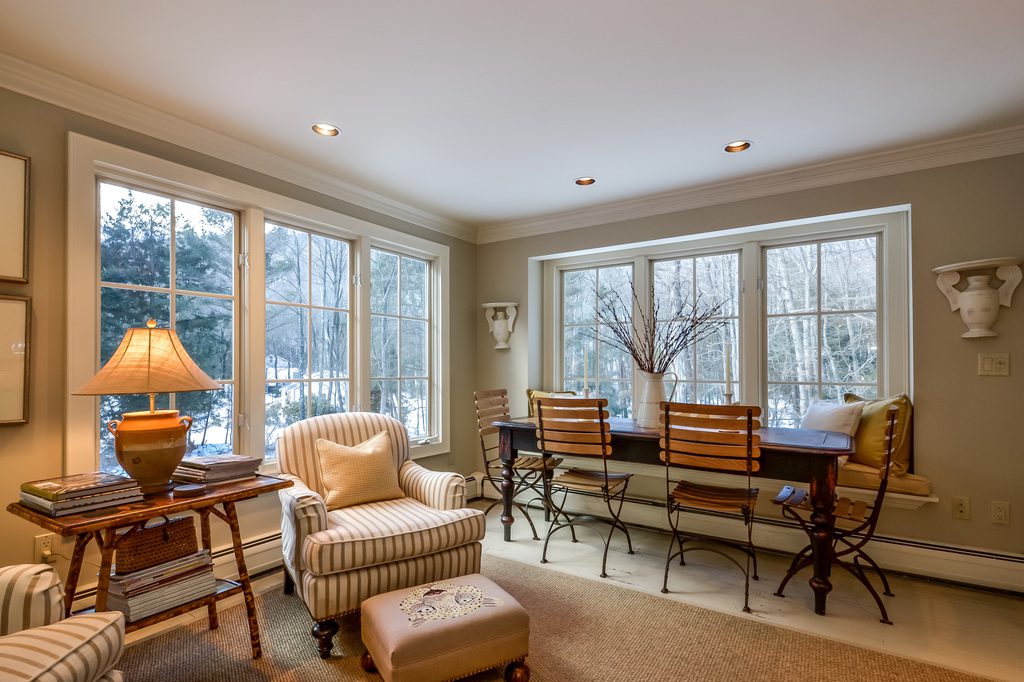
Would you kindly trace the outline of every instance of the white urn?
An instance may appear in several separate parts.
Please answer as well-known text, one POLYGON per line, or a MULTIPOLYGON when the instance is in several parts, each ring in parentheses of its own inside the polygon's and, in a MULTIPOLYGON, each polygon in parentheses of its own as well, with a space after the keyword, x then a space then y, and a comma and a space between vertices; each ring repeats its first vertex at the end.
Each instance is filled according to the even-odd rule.
POLYGON ((494 303, 486 303, 482 306, 485 310, 485 316, 490 331, 496 342, 495 349, 509 349, 508 341, 514 329, 514 325, 517 315, 517 309, 518 303, 512 302, 498 302, 494 303))
POLYGON ((999 314, 999 291, 990 285, 991 276, 987 275, 967 276, 968 287, 959 293, 959 302, 961 318, 969 330, 962 334, 962 338, 972 338, 997 336, 997 332, 991 329, 999 314))
POLYGON ((994 258, 942 266, 932 270, 938 275, 936 284, 949 301, 951 311, 959 311, 963 322, 969 328, 961 336, 965 338, 995 337, 999 335, 992 328, 998 317, 1001 306, 1010 308, 1013 292, 1023 278, 1019 258, 994 258), (995 277, 1002 282, 997 288, 991 284, 992 274, 968 275, 966 288, 962 290, 955 288, 961 277, 960 272, 995 269, 995 277))

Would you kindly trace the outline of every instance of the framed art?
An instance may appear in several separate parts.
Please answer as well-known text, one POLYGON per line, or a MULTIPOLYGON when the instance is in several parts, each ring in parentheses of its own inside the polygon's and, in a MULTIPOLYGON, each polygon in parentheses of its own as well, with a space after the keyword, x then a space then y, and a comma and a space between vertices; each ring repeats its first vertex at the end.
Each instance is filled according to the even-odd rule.
POLYGON ((30 158, 8 152, 0 151, 0 242, 4 247, 0 252, 0 281, 28 283, 28 249, 30 158))
POLYGON ((0 425, 28 423, 29 403, 29 372, 31 311, 31 299, 27 297, 0 295, 0 425))

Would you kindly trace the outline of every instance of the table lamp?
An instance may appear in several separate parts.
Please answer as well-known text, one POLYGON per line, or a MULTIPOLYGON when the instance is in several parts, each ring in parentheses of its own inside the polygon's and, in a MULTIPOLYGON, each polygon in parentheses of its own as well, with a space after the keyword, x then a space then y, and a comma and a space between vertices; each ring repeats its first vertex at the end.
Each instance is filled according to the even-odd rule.
POLYGON ((169 479, 186 452, 186 434, 192 423, 192 417, 179 415, 178 410, 155 410, 155 394, 221 389, 221 385, 204 373, 185 351, 174 330, 156 327, 156 320, 148 320, 145 328, 129 328, 112 356, 93 378, 75 391, 72 395, 149 394, 150 410, 124 413, 121 421, 111 420, 106 426, 114 436, 116 458, 128 475, 137 481, 144 495, 154 495, 173 487, 169 479))

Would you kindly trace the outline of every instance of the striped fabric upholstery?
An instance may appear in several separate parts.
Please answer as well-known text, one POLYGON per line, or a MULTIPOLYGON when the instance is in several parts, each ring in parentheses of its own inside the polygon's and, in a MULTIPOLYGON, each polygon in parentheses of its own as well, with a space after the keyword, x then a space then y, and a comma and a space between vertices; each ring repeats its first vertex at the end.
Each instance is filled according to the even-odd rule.
POLYGON ((328 513, 328 530, 307 536, 302 547, 302 569, 317 575, 326 575, 438 552, 482 540, 485 531, 484 516, 479 510, 465 508, 453 510, 435 510, 410 497, 338 509, 328 513))
POLYGON ((476 542, 440 552, 325 576, 304 573, 302 591, 307 606, 313 619, 319 621, 335 617, 358 610, 362 601, 371 596, 395 590, 474 573, 480 571, 481 543, 476 542))
POLYGON ((282 509, 282 549, 285 566, 291 575, 296 586, 301 590, 302 583, 301 576, 302 569, 301 552, 306 536, 328 529, 327 511, 323 498, 306 486, 304 482, 291 474, 279 474, 284 478, 292 481, 294 486, 278 491, 282 509))
POLYGON ((21 564, 0 568, 0 636, 6 635, 30 628, 54 624, 63 618, 63 590, 59 577, 51 565, 43 564, 21 564))
POLYGON ((124 638, 124 616, 117 612, 104 612, 99 614, 78 615, 51 625, 39 627, 0 637, 0 682, 35 680, 50 682, 94 682, 100 680, 121 680, 123 676, 110 670, 121 656, 124 638))
POLYGON ((411 461, 407 461, 403 464, 399 474, 399 485, 407 495, 429 506, 439 510, 460 509, 466 507, 466 479, 460 475, 452 473, 431 471, 411 461))

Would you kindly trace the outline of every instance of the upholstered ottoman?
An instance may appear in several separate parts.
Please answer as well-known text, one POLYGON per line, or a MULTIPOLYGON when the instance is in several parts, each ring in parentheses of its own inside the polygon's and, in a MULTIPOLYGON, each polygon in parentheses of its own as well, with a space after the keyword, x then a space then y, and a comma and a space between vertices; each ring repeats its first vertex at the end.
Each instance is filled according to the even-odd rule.
POLYGON ((472 574, 373 596, 361 603, 361 636, 368 650, 360 662, 367 671, 378 670, 386 682, 437 682, 456 679, 507 664, 504 677, 513 682, 528 682, 529 669, 524 660, 528 654, 529 616, 516 600, 486 577, 479 574, 472 574))

